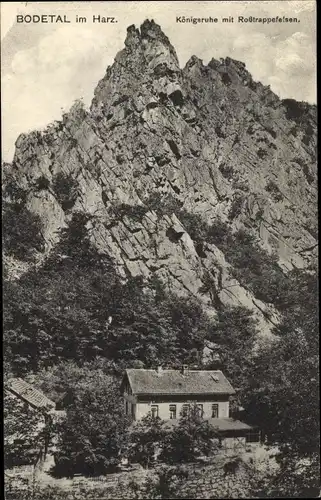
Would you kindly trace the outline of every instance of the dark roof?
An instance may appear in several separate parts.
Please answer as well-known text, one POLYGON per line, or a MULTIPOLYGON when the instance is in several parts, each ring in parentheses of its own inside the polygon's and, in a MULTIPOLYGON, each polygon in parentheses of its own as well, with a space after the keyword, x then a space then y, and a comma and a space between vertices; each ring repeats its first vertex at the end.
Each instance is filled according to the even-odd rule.
POLYGON ((10 378, 5 385, 5 388, 32 406, 39 409, 44 409, 48 407, 55 407, 55 403, 47 397, 40 391, 20 378, 10 378))
POLYGON ((150 369, 127 369, 126 372, 133 394, 157 395, 174 395, 219 394, 235 394, 235 391, 222 372, 218 370, 214 371, 204 370, 187 370, 184 374, 179 370, 163 370, 159 371, 150 369))
MULTIPOLYGON (((216 428, 221 432, 232 431, 249 431, 254 428, 241 421, 230 418, 211 418, 206 420, 210 425, 216 428)), ((176 420, 172 419, 173 420, 166 420, 166 427, 172 427, 178 424, 179 420, 177 418, 176 420)))
POLYGON ((239 420, 237 420, 230 418, 211 418, 207 421, 214 427, 217 427, 220 431, 241 430, 251 430, 252 428, 251 426, 239 420))

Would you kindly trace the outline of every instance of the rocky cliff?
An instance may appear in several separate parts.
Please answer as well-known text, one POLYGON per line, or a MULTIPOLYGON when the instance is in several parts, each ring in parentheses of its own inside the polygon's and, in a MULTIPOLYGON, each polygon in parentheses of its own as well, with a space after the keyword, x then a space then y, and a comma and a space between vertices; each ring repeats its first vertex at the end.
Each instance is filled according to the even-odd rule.
MULTIPOLYGON (((59 229, 68 225, 74 212, 81 212, 91 216, 86 228, 99 252, 110 254, 121 275, 157 276, 176 293, 198 295, 210 312, 215 312, 215 303, 243 305, 253 310, 260 322, 262 331, 266 333, 277 320, 273 305, 265 302, 235 276, 230 250, 239 243, 234 236, 242 227, 257 246, 269 254, 276 253, 280 267, 285 273, 294 267, 306 267, 316 255, 317 235, 316 107, 289 99, 281 100, 267 87, 253 80, 243 63, 229 58, 210 61, 207 66, 194 55, 181 70, 174 47, 156 23, 147 20, 139 28, 128 27, 125 46, 96 87, 90 111, 77 102, 62 118, 41 132, 36 131, 18 136, 13 163, 5 166, 4 186, 6 199, 10 200, 5 187, 8 178, 24 196, 24 202, 29 211, 40 216, 46 247, 38 259, 45 259, 59 239, 59 229), (230 234, 226 244, 221 246, 216 238, 195 236, 201 223, 208 232, 218 226, 230 234), (205 287, 210 277, 211 287, 205 287)), ((20 275, 28 265, 8 257, 8 268, 13 276, 20 265, 20 275)))

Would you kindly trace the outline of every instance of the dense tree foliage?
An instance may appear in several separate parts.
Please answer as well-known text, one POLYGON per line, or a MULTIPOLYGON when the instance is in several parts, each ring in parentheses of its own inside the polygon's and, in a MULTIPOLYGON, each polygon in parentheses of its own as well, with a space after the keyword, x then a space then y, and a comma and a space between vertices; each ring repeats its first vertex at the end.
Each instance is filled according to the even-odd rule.
POLYGON ((233 267, 232 273, 242 286, 252 291, 256 297, 268 303, 272 303, 277 306, 284 293, 287 294, 291 285, 291 282, 278 265, 278 260, 275 254, 270 255, 260 247, 255 237, 249 233, 241 229, 233 233, 230 226, 220 220, 216 220, 209 224, 204 221, 199 215, 188 213, 182 209, 180 212, 180 219, 191 237, 198 247, 202 246, 206 243, 216 245, 224 254, 226 259, 233 267))
POLYGON ((67 175, 62 173, 58 173, 53 179, 52 184, 52 188, 58 201, 61 205, 64 211, 70 210, 74 205, 77 199, 78 192, 79 186, 77 180, 75 180, 71 174, 67 175))
POLYGON ((164 425, 164 421, 159 418, 154 418, 150 415, 147 415, 139 421, 135 423, 131 432, 130 440, 131 442, 129 453, 129 460, 135 463, 139 463, 147 468, 154 463, 163 445, 167 432, 164 425))
POLYGON ((217 430, 204 420, 197 405, 192 405, 188 411, 181 414, 179 420, 171 421, 166 423, 158 417, 154 419, 150 414, 134 424, 131 433, 131 443, 129 457, 131 461, 140 463, 145 467, 155 464, 156 459, 171 464, 190 462, 196 461, 200 456, 209 456, 215 452, 219 445, 219 435, 217 430))
POLYGON ((213 343, 212 357, 214 357, 213 361, 209 360, 207 364, 207 368, 218 369, 222 369, 235 387, 240 388, 246 383, 249 371, 253 363, 253 347, 258 334, 257 322, 253 317, 251 312, 243 307, 227 307, 218 311, 217 317, 207 337, 209 341, 213 343))
POLYGON ((159 459, 169 464, 195 462, 200 456, 208 456, 214 453, 219 445, 219 438, 218 431, 205 420, 203 418, 197 405, 192 405, 188 412, 182 413, 177 423, 170 432, 166 433, 159 459))
POLYGON ((4 283, 5 299, 5 357, 11 363, 14 371, 21 374, 46 367, 65 359, 81 362, 101 356, 115 362, 119 367, 126 366, 136 360, 140 360, 147 366, 163 363, 172 366, 183 361, 197 362, 209 322, 200 305, 193 299, 182 299, 172 296, 166 296, 158 283, 148 285, 140 278, 128 279, 126 283, 121 283, 110 260, 105 256, 101 256, 91 247, 85 226, 88 221, 76 214, 69 229, 64 231, 60 243, 47 261, 35 272, 29 273, 17 282, 4 283))
POLYGON ((4 433, 4 461, 5 469, 15 465, 35 463, 42 448, 44 449, 45 444, 44 440, 45 436, 45 422, 43 416, 34 410, 29 405, 24 406, 21 402, 8 391, 5 390, 3 401, 4 433), (38 427, 41 422, 43 427, 38 427), (26 420, 28 424, 26 427, 26 420))
POLYGON ((70 401, 66 409, 66 418, 57 423, 57 451, 55 455, 56 467, 56 473, 71 476, 76 473, 83 473, 89 475, 99 475, 105 473, 120 462, 128 443, 128 428, 129 422, 124 412, 118 386, 101 372, 97 371, 91 379, 76 386, 70 393, 70 401))
POLYGON ((72 395, 75 390, 81 390, 89 385, 95 385, 95 381, 102 379, 108 384, 115 383, 115 371, 113 368, 113 364, 104 358, 97 357, 90 362, 84 362, 81 366, 74 361, 66 360, 47 368, 40 370, 34 374, 30 373, 25 378, 26 381, 45 393, 48 397, 54 401, 59 401, 68 394, 72 395))
POLYGON ((98 355, 116 362, 120 366, 126 366, 135 360, 140 360, 147 366, 163 363, 172 366, 186 360, 197 361, 197 355, 202 346, 202 339, 206 334, 207 321, 197 303, 174 298, 158 303, 152 293, 146 293, 143 289, 143 284, 138 280, 131 280, 122 286, 112 272, 94 269, 89 273, 80 269, 69 268, 63 263, 59 272, 43 273, 26 276, 21 283, 5 283, 5 329, 4 344, 6 360, 11 362, 14 371, 19 374, 49 366, 64 359, 79 361, 94 359, 98 355), (192 329, 187 332, 185 328, 190 324, 192 329), (109 325, 109 317, 113 321, 109 325), (185 309, 189 314, 184 315, 185 309))
POLYGON ((263 474, 254 473, 252 484, 252 498, 318 498, 320 493, 320 464, 318 460, 313 460, 308 463, 297 462, 295 459, 281 463, 280 469, 276 472, 267 471, 263 474))
POLYGON ((283 298, 283 318, 280 324, 275 328, 276 340, 258 352, 248 377, 248 382, 243 389, 243 400, 249 420, 260 427, 268 443, 278 446, 280 451, 278 457, 283 475, 288 481, 279 481, 279 486, 283 492, 287 485, 293 489, 286 494, 291 494, 295 489, 297 494, 308 485, 316 487, 319 483, 320 425, 318 333, 318 323, 317 286, 316 275, 300 271, 292 271, 292 286, 289 295, 283 298))
POLYGON ((29 211, 23 203, 15 202, 9 203, 11 202, 4 201, 2 218, 3 242, 4 251, 8 254, 21 260, 30 261, 34 259, 35 251, 39 252, 43 251, 45 242, 42 233, 42 226, 40 218, 36 215, 29 211))

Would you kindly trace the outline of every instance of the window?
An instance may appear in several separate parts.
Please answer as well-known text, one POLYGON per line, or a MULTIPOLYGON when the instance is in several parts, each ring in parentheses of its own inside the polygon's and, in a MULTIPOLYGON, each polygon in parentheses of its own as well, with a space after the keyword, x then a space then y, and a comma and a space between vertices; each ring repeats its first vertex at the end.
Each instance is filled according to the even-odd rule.
POLYGON ((212 418, 218 418, 219 414, 219 405, 217 404, 212 404, 212 418))
POLYGON ((26 443, 26 441, 22 439, 14 439, 13 441, 15 445, 22 445, 26 443))
POLYGON ((125 410, 127 416, 128 414, 128 401, 126 401, 125 404, 125 410))
POLYGON ((203 412, 204 414, 203 408, 203 404, 197 404, 197 405, 199 416, 203 417, 203 412))
POLYGON ((158 405, 151 405, 151 414, 152 418, 157 418, 158 416, 158 405))
POLYGON ((252 432, 247 433, 246 438, 246 443, 259 443, 260 441, 260 432, 258 431, 253 430, 252 432))
POLYGON ((176 419, 177 409, 176 410, 176 405, 172 404, 170 406, 169 404, 169 409, 170 419, 176 419))
POLYGON ((190 405, 188 404, 183 404, 182 409, 182 415, 186 416, 189 412, 190 408, 190 405))
POLYGON ((135 421, 136 406, 135 404, 132 404, 131 410, 132 416, 132 417, 135 421))

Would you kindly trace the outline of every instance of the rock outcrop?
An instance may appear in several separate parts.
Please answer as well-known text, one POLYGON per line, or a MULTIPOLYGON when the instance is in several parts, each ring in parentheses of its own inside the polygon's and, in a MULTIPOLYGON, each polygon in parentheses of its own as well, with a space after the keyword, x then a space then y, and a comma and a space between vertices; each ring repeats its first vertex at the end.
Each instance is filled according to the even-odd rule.
POLYGON ((87 231, 99 251, 111 255, 121 275, 157 276, 172 290, 180 294, 190 293, 199 297, 211 313, 216 309, 208 294, 200 294, 205 273, 213 273, 218 299, 225 304, 243 305, 253 310, 259 319, 262 331, 267 333, 278 317, 272 307, 258 300, 232 277, 228 260, 219 248, 205 241, 201 249, 197 247, 180 217, 180 209, 198 215, 210 225, 219 220, 225 222, 232 232, 242 228, 256 236, 260 245, 268 252, 277 251, 280 266, 285 270, 306 267, 316 254, 317 234, 316 106, 289 100, 281 100, 267 87, 254 81, 243 63, 229 58, 210 61, 207 66, 194 55, 181 70, 176 52, 159 26, 148 19, 140 28, 129 27, 124 47, 97 86, 89 111, 78 102, 59 121, 51 124, 45 131, 19 135, 12 164, 5 167, 18 187, 25 192, 27 208, 41 217, 46 245, 44 259, 59 239, 59 230, 67 225, 75 211, 91 215, 87 231), (62 197, 58 189, 58 179, 65 180, 66 194, 62 197))

